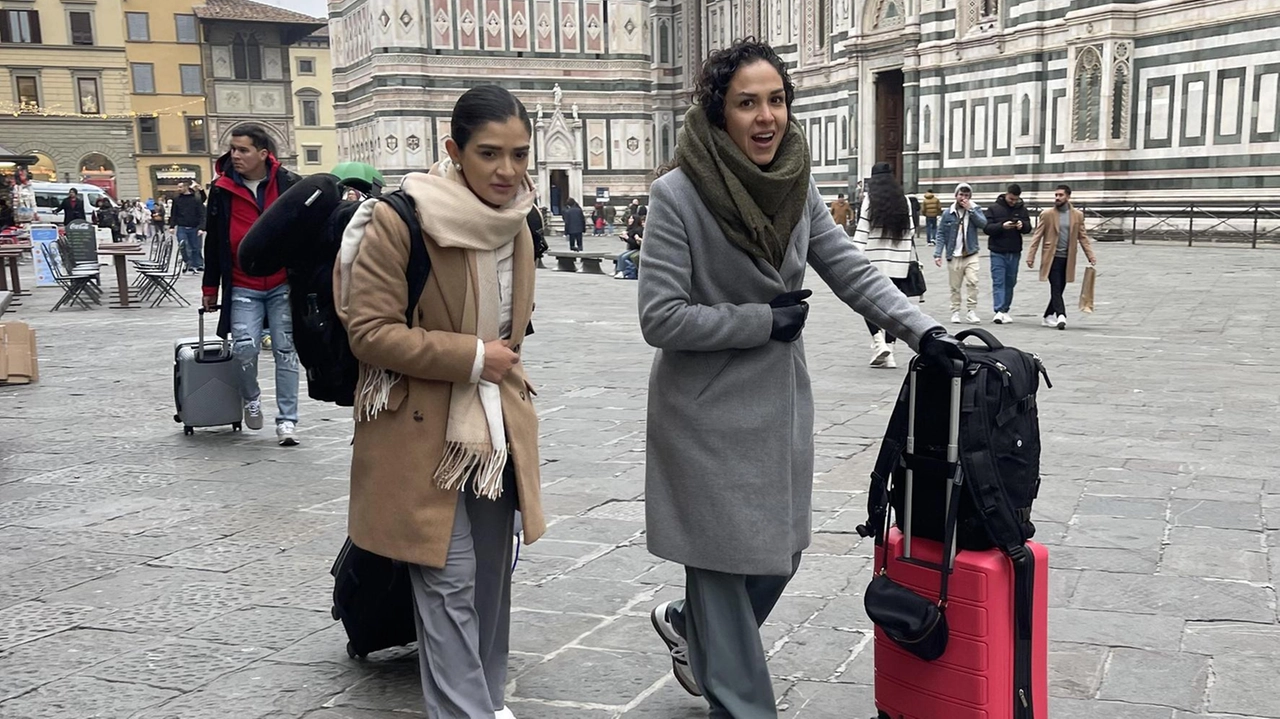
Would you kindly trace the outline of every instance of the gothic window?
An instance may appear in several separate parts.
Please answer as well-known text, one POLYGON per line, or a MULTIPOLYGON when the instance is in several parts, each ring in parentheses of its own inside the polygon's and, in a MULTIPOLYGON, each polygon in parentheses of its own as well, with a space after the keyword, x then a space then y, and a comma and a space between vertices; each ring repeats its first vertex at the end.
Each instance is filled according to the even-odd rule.
POLYGON ((1031 103, 1029 95, 1024 94, 1022 98, 1020 106, 1021 124, 1021 130, 1020 134, 1023 138, 1031 135, 1031 103))
POLYGON ((241 33, 237 33, 232 43, 233 75, 235 79, 250 79, 257 80, 262 79, 263 69, 261 45, 255 33, 247 36, 241 33))
POLYGON ((671 156, 671 132, 670 127, 664 125, 662 129, 661 138, 661 161, 666 162, 671 156))
POLYGON ((1111 140, 1125 140, 1129 134, 1129 126, 1130 90, 1127 64, 1118 63, 1115 68, 1114 84, 1112 97, 1111 140))
POLYGON ((662 22, 659 27, 659 60, 660 64, 666 64, 670 63, 670 35, 669 24, 666 22, 662 22))
POLYGON ((875 5, 876 11, 872 29, 885 29, 905 25, 905 8, 902 0, 879 0, 875 5))
POLYGON ((828 20, 830 9, 828 0, 816 0, 816 47, 820 50, 826 47, 828 40, 829 29, 828 20))
POLYGON ((932 132, 932 112, 930 106, 926 106, 923 111, 922 116, 922 142, 925 144, 931 144, 932 132))
POLYGON ((1102 72, 1101 56, 1094 47, 1086 47, 1079 52, 1075 67, 1072 133, 1073 142, 1095 141, 1099 139, 1102 72))

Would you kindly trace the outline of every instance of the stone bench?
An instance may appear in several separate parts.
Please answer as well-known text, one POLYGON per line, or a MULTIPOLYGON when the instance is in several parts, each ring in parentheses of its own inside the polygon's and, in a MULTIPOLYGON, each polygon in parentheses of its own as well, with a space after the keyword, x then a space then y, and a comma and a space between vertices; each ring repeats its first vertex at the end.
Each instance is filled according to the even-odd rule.
POLYGON ((545 255, 557 258, 557 270, 567 272, 577 272, 577 261, 581 260, 583 273, 594 274, 605 274, 601 265, 603 260, 612 260, 617 258, 616 253, 594 252, 577 252, 549 251, 545 255))

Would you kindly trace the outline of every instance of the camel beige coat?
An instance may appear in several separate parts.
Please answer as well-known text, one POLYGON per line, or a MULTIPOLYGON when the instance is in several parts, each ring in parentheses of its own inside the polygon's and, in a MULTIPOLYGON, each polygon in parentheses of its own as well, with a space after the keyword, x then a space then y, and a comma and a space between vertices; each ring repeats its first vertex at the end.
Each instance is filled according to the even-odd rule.
MULTIPOLYGON (((1051 208, 1042 212, 1033 234, 1033 241, 1028 254, 1028 266, 1034 266, 1038 248, 1040 251, 1040 281, 1048 281, 1059 237, 1059 222, 1056 208, 1051 208)), ((1083 213, 1071 206, 1070 230, 1073 238, 1068 244, 1068 252, 1066 274, 1066 282, 1074 283, 1078 250, 1077 245, 1083 249, 1088 260, 1092 263, 1096 261, 1091 242, 1085 231, 1083 213)))
MULTIPOLYGON (((404 375, 391 391, 388 407, 371 420, 356 422, 353 449, 348 531, 355 545, 386 557, 438 568, 445 565, 459 492, 437 488, 432 476, 443 455, 452 383, 469 381, 476 357, 477 337, 460 332, 468 269, 463 249, 443 248, 426 239, 432 270, 417 306, 415 327, 404 324, 408 290, 406 275, 410 234, 391 207, 378 203, 351 270, 349 298, 345 308, 338 297, 340 317, 348 329, 352 351, 359 360, 404 375)), ((519 363, 500 384, 504 423, 516 476, 525 543, 532 543, 546 531, 541 507, 537 417, 532 403, 533 391, 519 363)), ((533 309, 534 265, 532 244, 515 242, 511 346, 518 354, 533 309)))

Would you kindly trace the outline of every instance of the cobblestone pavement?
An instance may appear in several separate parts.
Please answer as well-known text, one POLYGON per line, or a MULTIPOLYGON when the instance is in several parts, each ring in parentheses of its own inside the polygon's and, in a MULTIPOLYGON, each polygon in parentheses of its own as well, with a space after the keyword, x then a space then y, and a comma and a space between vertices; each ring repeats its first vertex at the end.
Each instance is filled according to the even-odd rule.
MULTIPOLYGON (((343 630, 329 618, 330 563, 343 538, 350 420, 346 411, 303 400, 300 448, 277 448, 269 431, 201 430, 187 438, 172 421, 172 341, 195 333, 194 310, 48 311, 55 290, 40 290, 7 319, 27 320, 38 329, 43 378, 37 386, 0 389, 0 718, 368 719, 421 715, 415 656, 407 649, 359 663, 346 658, 343 630)), ((1053 719, 1191 719, 1195 717, 1280 717, 1280 638, 1274 585, 1280 578, 1280 478, 1276 435, 1280 334, 1275 308, 1280 252, 1232 248, 1102 245, 1098 312, 1061 333, 1036 326, 1048 290, 1027 274, 1018 288, 1014 326, 997 329, 1000 338, 1043 355, 1056 387, 1041 392, 1045 478, 1036 508, 1038 536, 1051 549, 1051 703, 1053 719)), ((637 331, 634 282, 540 271, 536 335, 526 345, 530 377, 540 390, 545 505, 552 521, 546 538, 524 551, 515 579, 510 705, 520 719, 676 719, 705 716, 705 707, 681 691, 669 675, 670 664, 645 615, 655 603, 681 595, 683 572, 646 553, 642 503, 645 388, 651 354, 637 331)), ((863 519, 867 476, 902 371, 870 371, 865 328, 809 273, 816 294, 806 337, 817 402, 817 455, 813 547, 764 631, 782 717, 843 719, 872 716, 872 649, 860 594, 870 578, 869 547, 852 530, 863 519)), ((945 277, 930 265, 927 310, 945 317, 945 277)), ((983 318, 989 318, 989 281, 983 267, 983 318)), ((272 393, 270 359, 264 354, 263 386, 272 393)), ((188 277, 181 288, 194 298, 197 283, 188 277)), ((587 238, 606 250, 617 242, 587 238)))

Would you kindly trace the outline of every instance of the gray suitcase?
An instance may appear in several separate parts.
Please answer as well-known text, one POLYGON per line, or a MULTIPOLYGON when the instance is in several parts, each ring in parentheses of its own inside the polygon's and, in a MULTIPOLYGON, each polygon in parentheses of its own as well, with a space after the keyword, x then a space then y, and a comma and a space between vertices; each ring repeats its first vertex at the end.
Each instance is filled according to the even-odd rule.
POLYGON ((209 427, 229 425, 237 432, 242 428, 243 410, 238 381, 239 365, 233 360, 228 341, 221 338, 205 339, 205 309, 199 308, 199 336, 175 341, 174 385, 176 407, 175 422, 183 423, 185 435, 193 435, 195 427, 209 427))

